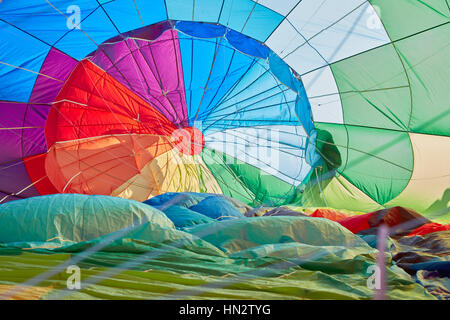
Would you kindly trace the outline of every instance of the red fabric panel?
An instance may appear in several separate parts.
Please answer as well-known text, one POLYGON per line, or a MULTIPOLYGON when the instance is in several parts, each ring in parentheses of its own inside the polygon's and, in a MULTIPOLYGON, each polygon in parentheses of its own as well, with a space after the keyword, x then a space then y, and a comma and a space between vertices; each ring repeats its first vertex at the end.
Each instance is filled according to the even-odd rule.
POLYGON ((64 141, 115 134, 148 134, 170 136, 176 127, 158 111, 115 79, 88 60, 82 60, 73 71, 70 77, 55 99, 56 103, 52 106, 47 121, 45 131, 48 149, 58 141, 64 141))
POLYGON ((40 154, 28 157, 23 159, 27 172, 32 182, 36 182, 34 185, 35 189, 42 195, 59 193, 53 185, 48 178, 46 174, 45 168, 45 164, 46 154, 40 154))
POLYGON ((348 216, 340 212, 328 209, 317 209, 309 216, 313 217, 317 217, 324 218, 334 221, 338 221, 343 219, 348 218, 348 216))
POLYGON ((410 236, 421 235, 425 235, 430 233, 442 231, 449 231, 450 229, 450 224, 444 225, 437 223, 428 223, 416 229, 409 234, 407 235, 410 236))
POLYGON ((354 233, 358 233, 359 232, 370 228, 369 221, 369 220, 372 215, 372 213, 367 213, 369 214, 358 215, 349 217, 338 221, 338 223, 339 223, 346 228, 354 233))

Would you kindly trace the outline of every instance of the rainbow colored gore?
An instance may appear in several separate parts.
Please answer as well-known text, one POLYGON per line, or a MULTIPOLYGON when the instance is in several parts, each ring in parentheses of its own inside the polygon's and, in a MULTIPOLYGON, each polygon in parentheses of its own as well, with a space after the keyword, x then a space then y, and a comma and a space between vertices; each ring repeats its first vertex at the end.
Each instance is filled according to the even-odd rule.
MULTIPOLYGON (((264 167, 276 166, 274 162, 295 162, 295 177, 290 179, 292 168, 279 167, 289 180, 273 177, 283 188, 280 194, 267 194, 263 198, 281 201, 286 193, 292 199, 297 184, 310 174, 311 167, 304 157, 309 133, 313 132, 310 106, 302 84, 292 73, 285 63, 261 43, 225 27, 206 23, 168 21, 142 28, 111 38, 100 45, 97 50, 77 63, 54 49, 44 62, 53 68, 66 70, 67 76, 58 91, 52 86, 52 92, 55 97, 45 123, 45 141, 48 151, 26 160, 28 170, 37 190, 42 194, 58 192, 113 195, 142 201, 164 192, 189 191, 221 193, 226 192, 249 203, 255 201, 255 194, 251 187, 241 183, 233 170, 223 170, 228 166, 248 166, 252 176, 264 175, 261 169, 263 163, 270 163, 264 167), (284 141, 270 141, 271 136, 280 137, 280 132, 288 139, 297 141, 298 149, 286 156, 277 152, 263 154, 257 150, 247 150, 243 147, 229 148, 232 144, 253 143, 244 136, 254 133, 253 144, 262 143, 265 150, 284 141), (43 171, 48 176, 41 180, 43 171)), ((52 81, 43 77, 42 81, 52 81)))

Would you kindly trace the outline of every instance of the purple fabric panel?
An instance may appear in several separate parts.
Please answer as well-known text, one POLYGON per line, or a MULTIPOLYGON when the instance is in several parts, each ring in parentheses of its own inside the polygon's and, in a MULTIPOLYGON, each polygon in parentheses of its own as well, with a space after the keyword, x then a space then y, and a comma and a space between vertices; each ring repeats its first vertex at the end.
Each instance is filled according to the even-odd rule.
POLYGON ((188 123, 185 98, 180 49, 176 31, 168 30, 161 35, 158 39, 152 42, 141 40, 129 39, 113 44, 103 46, 103 50, 97 52, 90 60, 116 79, 145 100, 153 107, 160 111, 166 118, 176 125, 185 127, 188 123))
POLYGON ((171 21, 164 21, 159 23, 144 27, 134 30, 128 32, 114 37, 104 42, 108 43, 121 41, 126 38, 130 38, 130 37, 148 40, 153 40, 158 38, 163 32, 167 30, 172 29, 171 21))
POLYGON ((25 115, 27 108, 27 104, 22 103, 0 102, 0 142, 1 146, 0 157, 0 164, 12 162, 22 158, 22 129, 25 115))
POLYGON ((43 153, 47 151, 44 132, 46 119, 51 105, 63 84, 64 83, 50 78, 51 77, 63 81, 68 77, 73 69, 76 65, 77 61, 56 49, 52 48, 49 52, 39 72, 48 76, 38 75, 33 90, 30 96, 30 101, 36 103, 31 105, 6 102, 0 102, 0 137, 0 141, 2 144, 2 151, 0 154, 0 163, 5 163, 33 155, 43 153))
POLYGON ((8 163, 29 156, 46 152, 47 150, 45 140, 44 131, 45 123, 50 106, 46 105, 29 105, 22 103, 0 102, 0 141, 1 145, 0 160, 0 164, 8 163))
MULTIPOLYGON (((23 189, 31 185, 32 183, 25 168, 25 164, 21 160, 13 163, 5 164, 0 165, 0 192, 3 194, 7 194, 18 193, 23 189)), ((18 195, 18 197, 22 198, 29 197, 38 196, 39 194, 35 188, 32 186, 18 195)), ((13 200, 16 198, 14 197, 7 200, 13 200)))
POLYGON ((50 109, 50 105, 33 105, 29 104, 25 119, 24 126, 28 129, 24 129, 22 133, 23 137, 23 158, 34 155, 47 152, 47 149, 45 137, 45 125, 48 114, 50 109))
POLYGON ((36 80, 33 91, 31 94, 29 101, 33 103, 51 103, 53 102, 64 83, 60 81, 65 81, 77 64, 79 62, 56 49, 52 48, 49 52, 41 68, 40 73, 48 76, 39 75, 36 80), (53 80, 58 79, 59 81, 53 80))
POLYGON ((178 38, 176 31, 170 30, 163 34, 160 38, 149 45, 147 41, 135 40, 139 48, 138 54, 144 58, 147 64, 156 76, 164 91, 165 96, 170 105, 170 109, 176 113, 179 119, 187 119, 187 113, 184 89, 184 79, 181 59, 181 55, 178 38))
POLYGON ((0 204, 15 200, 18 200, 23 199, 16 196, 11 196, 5 197, 8 195, 6 194, 5 193, 0 191, 0 200, 4 199, 0 204))

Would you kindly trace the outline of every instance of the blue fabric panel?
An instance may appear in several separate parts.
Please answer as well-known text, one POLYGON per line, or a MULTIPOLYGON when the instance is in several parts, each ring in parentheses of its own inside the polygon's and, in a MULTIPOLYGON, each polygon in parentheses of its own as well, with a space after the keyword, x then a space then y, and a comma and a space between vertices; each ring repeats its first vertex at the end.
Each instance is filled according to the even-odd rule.
POLYGON ((224 0, 195 0, 194 20, 197 21, 209 22, 213 22, 218 23, 220 15, 224 0))
POLYGON ((252 12, 252 10, 256 4, 256 3, 251 0, 225 0, 220 19, 219 23, 230 28, 235 30, 241 32, 244 27, 246 23, 247 19, 252 12))
POLYGON ((203 122, 203 131, 210 133, 242 126, 270 125, 281 124, 301 125, 295 114, 295 106, 297 99, 297 94, 289 88, 280 83, 276 77, 271 73, 265 60, 258 60, 236 83, 211 110, 208 116, 203 122))
MULTIPOLYGON (((201 116, 211 105, 211 101, 215 98, 217 93, 221 88, 222 82, 226 79, 227 75, 228 68, 232 62, 233 58, 237 55, 240 55, 234 49, 226 46, 227 44, 225 39, 221 38, 218 42, 219 44, 217 48, 216 58, 211 64, 210 69, 211 67, 209 80, 205 84, 206 88, 202 94, 201 104, 199 110, 198 116, 197 120, 202 120, 201 116)), ((200 63, 200 60, 195 62, 200 63)), ((233 83, 229 84, 230 87, 233 83)))
POLYGON ((193 125, 194 120, 201 103, 203 94, 209 77, 215 54, 220 38, 213 39, 195 39, 179 34, 179 39, 183 69, 187 108, 189 120, 189 124, 193 125))
POLYGON ((104 4, 103 7, 110 17, 121 33, 143 27, 145 25, 150 25, 167 19, 164 0, 153 0, 151 1, 135 0, 136 6, 132 0, 117 0, 115 1, 104 4))
MULTIPOLYGON (((211 73, 211 77, 208 84, 208 88, 205 92, 201 106, 199 111, 198 120, 202 121, 207 119, 210 112, 215 106, 240 78, 244 76, 246 72, 250 69, 254 62, 254 58, 244 55, 230 47, 221 45, 219 48, 215 62, 211 73)), ((222 40, 222 43, 226 44, 225 40, 222 40)))
POLYGON ((232 30, 229 30, 226 35, 226 37, 230 44, 238 50, 246 54, 247 54, 264 59, 268 58, 270 51, 267 47, 256 41, 242 34, 232 30))
POLYGON ((102 5, 105 10, 115 26, 118 28, 120 33, 123 33, 135 29, 139 28, 143 26, 135 6, 132 0, 117 0, 102 5))
POLYGON ((193 0, 166 0, 166 4, 168 16, 169 19, 174 20, 183 20, 192 21, 194 12, 193 9, 193 0))
POLYGON ((73 29, 54 45, 58 49, 68 54, 76 59, 80 60, 93 51, 97 49, 97 45, 99 45, 104 41, 118 34, 117 31, 104 11, 99 7, 95 11, 82 21, 81 26, 81 30, 77 29, 73 29))
POLYGON ((144 0, 135 0, 137 6, 145 26, 153 24, 158 22, 163 21, 168 19, 166 11, 165 0, 150 0, 152 1, 144 0))
POLYGON ((0 61, 3 62, 0 67, 0 100, 5 100, 23 102, 28 102, 31 93, 36 79, 38 75, 32 72, 39 72, 49 50, 50 46, 42 42, 20 30, 4 22, 0 21, 0 61), (17 67, 28 69, 26 70, 15 68, 17 67), (5 65, 4 63, 10 64, 11 66, 5 65))
POLYGON ((59 0, 54 0, 50 2, 57 10, 44 1, 28 0, 21 0, 19 1, 4 1, 1 3, 0 18, 8 22, 46 42, 52 45, 59 39, 72 29, 67 27, 68 20, 71 16, 72 12, 67 12, 71 5, 77 5, 80 9, 80 15, 82 20, 100 6, 95 0, 78 0, 75 2, 59 0))
POLYGON ((223 26, 213 24, 193 22, 187 21, 178 21, 175 28, 184 33, 193 37, 202 38, 211 38, 220 37, 224 35, 227 29, 223 26))
POLYGON ((262 42, 265 42, 272 32, 277 28, 284 18, 283 16, 261 5, 257 4, 251 15, 248 20, 242 32, 246 35, 262 42))
POLYGON ((191 116, 191 103, 192 97, 193 75, 193 58, 194 48, 193 39, 188 36, 183 35, 182 33, 178 33, 179 43, 180 47, 180 51, 182 64, 184 81, 185 91, 186 106, 188 118, 192 117, 191 116))
POLYGON ((292 72, 288 65, 277 56, 273 52, 269 56, 270 69, 280 82, 287 86, 299 94, 295 106, 295 110, 299 120, 305 129, 308 134, 313 128, 312 118, 311 111, 311 107, 304 88, 302 82, 295 77, 292 72))
POLYGON ((264 42, 272 32, 276 29, 283 19, 283 16, 263 6, 262 6, 251 0, 225 0, 220 20, 221 24, 233 29, 259 41, 264 42))
POLYGON ((312 130, 311 130, 309 134, 310 134, 308 141, 308 145, 307 146, 305 159, 308 164, 313 167, 320 165, 322 162, 322 157, 318 154, 316 150, 316 145, 317 133, 314 129, 312 130))
POLYGON ((268 124, 264 126, 237 128, 205 136, 205 144, 208 148, 219 151, 277 177, 286 182, 293 185, 298 185, 308 174, 310 170, 310 166, 305 161, 305 150, 307 143, 307 136, 301 126, 287 125, 280 125, 280 126, 268 124))
POLYGON ((195 211, 191 210, 181 206, 171 206, 163 210, 163 211, 170 220, 174 223, 175 227, 179 228, 183 228, 205 223, 214 222, 215 220, 195 211))
POLYGON ((300 81, 294 77, 288 65, 283 61, 275 54, 271 53, 269 56, 269 61, 270 69, 279 80, 279 81, 293 90, 299 94, 300 89, 302 85, 300 81))
POLYGON ((312 119, 312 115, 311 106, 306 94, 306 92, 302 84, 299 88, 299 93, 295 106, 296 113, 302 125, 307 133, 310 134, 314 128, 313 122, 312 119))
POLYGON ((143 202, 143 203, 159 208, 169 206, 179 206, 187 208, 192 206, 198 203, 210 195, 203 193, 186 192, 180 193, 172 192, 168 192, 163 194, 156 196, 143 202))
POLYGON ((224 198, 215 196, 210 196, 193 206, 188 209, 198 212, 213 219, 222 220, 234 219, 239 218, 244 218, 245 216, 232 205, 229 201, 224 198))

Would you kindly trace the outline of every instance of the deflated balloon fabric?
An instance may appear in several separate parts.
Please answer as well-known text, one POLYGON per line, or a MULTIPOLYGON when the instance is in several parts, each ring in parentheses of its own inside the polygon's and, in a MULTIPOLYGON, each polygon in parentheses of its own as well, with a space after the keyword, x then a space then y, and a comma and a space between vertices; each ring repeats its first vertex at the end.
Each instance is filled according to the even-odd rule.
MULTIPOLYGON (((84 258, 79 264, 84 276, 97 274, 107 267, 117 267, 120 274, 70 296, 81 298, 121 298, 126 293, 130 298, 178 297, 184 293, 190 298, 244 298, 244 292, 255 299, 370 299, 374 292, 366 285, 377 253, 368 243, 339 224, 327 219, 304 216, 276 216, 244 217, 220 221, 208 217, 177 229, 184 217, 199 217, 199 213, 181 206, 167 207, 168 215, 149 205, 130 200, 104 196, 92 196, 67 194, 38 197, 11 202, 0 206, 0 223, 8 226, 9 232, 2 234, 0 248, 1 282, 8 282, 14 278, 17 284, 55 265, 60 261, 69 258, 68 253, 76 256, 94 245, 104 243, 101 250, 84 258), (129 270, 120 269, 122 264, 133 261, 145 254, 151 255, 129 270), (206 282, 222 282, 224 288, 211 290, 203 286, 206 282), (175 224, 170 220, 170 216, 174 217, 175 224), (176 216, 178 209, 182 218, 176 216)), ((388 254, 388 269, 389 297, 395 299, 431 299, 435 298, 393 262, 388 254)), ((50 285, 54 288, 40 298, 51 298, 64 288, 62 271, 58 276, 43 282, 41 286, 50 285)))

